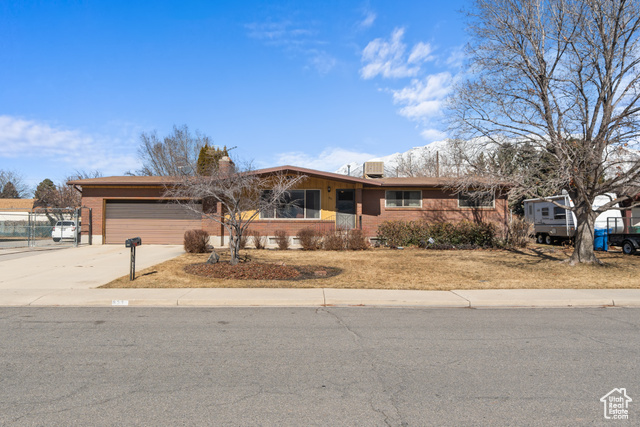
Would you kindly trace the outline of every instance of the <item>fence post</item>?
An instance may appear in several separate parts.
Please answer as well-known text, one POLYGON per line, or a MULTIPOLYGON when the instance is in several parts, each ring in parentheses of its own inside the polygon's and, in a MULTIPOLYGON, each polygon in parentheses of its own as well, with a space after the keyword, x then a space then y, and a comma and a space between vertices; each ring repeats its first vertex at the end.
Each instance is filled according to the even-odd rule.
POLYGON ((93 233, 92 228, 92 208, 88 208, 89 210, 89 225, 88 230, 89 228, 88 234, 89 232, 88 243, 90 245, 92 245, 92 237, 93 233))
POLYGON ((76 227, 74 235, 74 247, 78 247, 81 234, 81 228, 79 222, 79 208, 74 209, 74 221, 76 225, 76 227))
POLYGON ((27 235, 27 247, 31 247, 31 218, 32 212, 29 212, 28 215, 27 235))

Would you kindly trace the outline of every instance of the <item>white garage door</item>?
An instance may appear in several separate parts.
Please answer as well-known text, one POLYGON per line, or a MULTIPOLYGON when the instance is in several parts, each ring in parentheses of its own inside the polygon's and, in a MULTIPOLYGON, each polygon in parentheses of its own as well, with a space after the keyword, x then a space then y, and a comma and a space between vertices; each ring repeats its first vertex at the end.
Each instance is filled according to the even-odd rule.
POLYGON ((201 228, 201 216, 175 203, 161 202, 154 201, 150 202, 131 202, 107 201, 105 217, 105 243, 110 244, 124 244, 126 239, 134 237, 141 237, 143 244, 183 244, 184 231, 201 228))

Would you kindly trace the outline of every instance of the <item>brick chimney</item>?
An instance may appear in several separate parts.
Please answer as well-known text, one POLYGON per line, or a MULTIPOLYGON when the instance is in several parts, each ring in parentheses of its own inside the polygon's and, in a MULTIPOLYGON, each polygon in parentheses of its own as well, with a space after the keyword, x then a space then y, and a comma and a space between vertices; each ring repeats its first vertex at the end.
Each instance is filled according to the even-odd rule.
POLYGON ((223 156, 219 161, 218 167, 219 169, 219 173, 222 174, 228 174, 233 172, 235 166, 233 162, 228 156, 223 156))

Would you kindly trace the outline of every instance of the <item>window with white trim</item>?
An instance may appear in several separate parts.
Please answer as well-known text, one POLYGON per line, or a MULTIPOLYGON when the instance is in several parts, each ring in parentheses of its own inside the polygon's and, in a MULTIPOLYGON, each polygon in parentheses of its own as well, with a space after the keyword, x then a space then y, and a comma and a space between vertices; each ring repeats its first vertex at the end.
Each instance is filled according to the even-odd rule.
POLYGON ((422 207, 422 190, 412 190, 408 191, 402 190, 387 190, 385 193, 385 207, 422 207))
POLYGON ((566 219, 566 210, 563 208, 555 206, 554 209, 554 219, 566 219))
MULTIPOLYGON (((260 212, 260 219, 320 219, 320 190, 288 190, 279 206, 268 210, 264 210, 260 212)), ((268 190, 263 192, 263 196, 268 197, 268 190)))
POLYGON ((461 208, 495 208, 495 199, 493 194, 477 194, 459 193, 458 198, 458 206, 461 208))

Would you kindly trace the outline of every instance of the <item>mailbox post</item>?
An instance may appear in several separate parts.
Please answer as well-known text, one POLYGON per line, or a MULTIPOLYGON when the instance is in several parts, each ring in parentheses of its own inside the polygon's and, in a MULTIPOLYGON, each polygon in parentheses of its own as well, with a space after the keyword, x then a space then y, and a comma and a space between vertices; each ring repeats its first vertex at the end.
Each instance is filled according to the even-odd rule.
POLYGON ((141 237, 134 237, 136 238, 127 239, 125 242, 125 247, 131 248, 130 271, 130 281, 133 281, 135 278, 135 253, 136 247, 141 245, 141 237))

